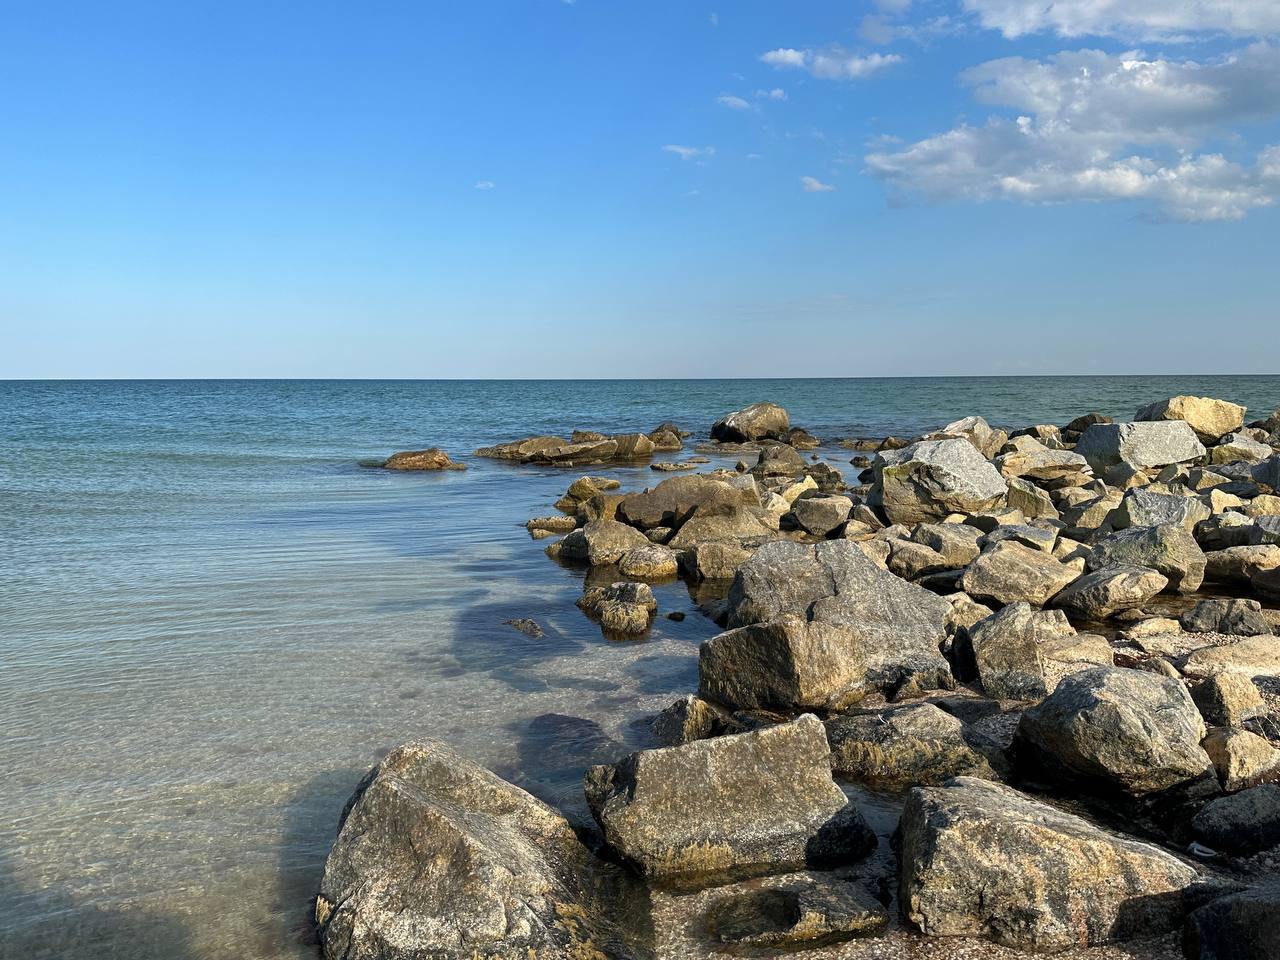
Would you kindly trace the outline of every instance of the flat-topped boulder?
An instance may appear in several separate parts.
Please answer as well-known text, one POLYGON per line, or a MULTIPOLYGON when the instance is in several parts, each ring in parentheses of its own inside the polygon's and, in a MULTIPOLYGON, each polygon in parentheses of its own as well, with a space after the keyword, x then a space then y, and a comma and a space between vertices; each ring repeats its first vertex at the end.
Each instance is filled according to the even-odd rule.
POLYGON ((1158 571, 1148 568, 1129 565, 1116 565, 1098 569, 1075 579, 1050 600, 1050 604, 1080 619, 1097 621, 1107 618, 1120 611, 1140 607, 1165 589, 1169 579, 1158 571))
POLYGON ((1119 836, 1000 784, 962 776, 941 787, 920 787, 910 791, 901 819, 901 900, 904 917, 929 936, 982 936, 1008 947, 1044 949, 1090 946, 1167 933, 1178 928, 1188 909, 1196 904, 1197 870, 1157 847, 1119 836))
POLYGON ((975 513, 997 509, 1007 501, 1007 485, 1000 473, 968 440, 958 438, 919 442, 897 450, 881 451, 874 464, 876 479, 872 492, 872 501, 881 506, 892 523, 912 524, 940 520, 953 513, 975 513))
POLYGON ((785 440, 790 427, 790 419, 787 411, 779 405, 769 402, 757 402, 730 413, 714 423, 711 429, 711 438, 716 441, 738 443, 757 441, 762 439, 785 440))
POLYGON ((563 817, 538 800, 433 740, 421 740, 396 748, 365 777, 344 812, 338 836, 326 862, 315 910, 321 944, 327 960, 466 960, 520 956, 558 957, 639 956, 612 917, 619 904, 638 893, 621 870, 592 856, 563 817))
POLYGON ((876 840, 859 813, 832 779, 829 749, 821 722, 809 714, 794 721, 749 732, 632 754, 616 765, 592 767, 586 777, 587 800, 610 848, 646 876, 691 881, 737 873, 777 872, 805 865, 831 865, 858 859, 874 848, 876 840))
POLYGON ((566 560, 585 561, 593 566, 618 563, 629 551, 649 545, 650 541, 638 530, 612 519, 597 519, 571 532, 560 542, 560 557, 566 560))
POLYGON ((605 435, 593 432, 576 432, 568 441, 561 437, 537 436, 476 449, 475 456, 523 463, 569 466, 598 463, 647 460, 656 449, 654 442, 644 434, 605 435))
POLYGON ((1044 550, 1032 548, 1011 539, 996 544, 984 552, 966 568, 961 581, 962 588, 975 599, 992 600, 1000 604, 1025 602, 1041 606, 1077 578, 1079 570, 1061 562, 1044 550))
POLYGON ((960 719, 930 703, 918 703, 869 712, 837 716, 825 721, 834 771, 845 778, 882 790, 900 790, 911 786, 940 783, 955 776, 965 775, 991 779, 998 778, 991 761, 999 756, 996 746, 966 732, 965 725, 960 719))
POLYGON ((1138 469, 1163 467, 1167 465, 1198 460, 1205 455, 1205 449, 1189 425, 1179 420, 1168 421, 1095 424, 1083 432, 1074 451, 1085 458, 1095 474, 1101 475, 1115 465, 1123 463, 1138 469))
POLYGON ((1199 438, 1207 442, 1215 441, 1227 434, 1240 429, 1244 423, 1246 407, 1219 399, 1181 395, 1153 403, 1137 411, 1134 420, 1139 421, 1162 421, 1185 422, 1199 438))
POLYGON ((679 528, 700 507, 713 504, 729 508, 741 506, 759 506, 759 499, 753 488, 735 487, 713 477, 690 475, 670 478, 657 484, 651 489, 626 495, 618 504, 617 515, 620 520, 643 530, 659 527, 679 528))
POLYGON ((381 465, 386 469, 404 471, 458 471, 466 469, 466 465, 452 460, 446 452, 436 446, 423 450, 396 452, 381 465))
POLYGON ((1194 593, 1202 584, 1206 567, 1205 555, 1192 535, 1180 524, 1171 523, 1152 526, 1132 527, 1110 534, 1096 541, 1086 557, 1088 570, 1094 571, 1117 566, 1136 566, 1156 570, 1169 580, 1167 589, 1185 593, 1194 593))
POLYGON ((1070 450, 1049 448, 1032 436, 1019 436, 1009 441, 993 462, 1005 478, 1029 477, 1040 480, 1049 481, 1079 474, 1091 475, 1091 470, 1084 456, 1070 450))

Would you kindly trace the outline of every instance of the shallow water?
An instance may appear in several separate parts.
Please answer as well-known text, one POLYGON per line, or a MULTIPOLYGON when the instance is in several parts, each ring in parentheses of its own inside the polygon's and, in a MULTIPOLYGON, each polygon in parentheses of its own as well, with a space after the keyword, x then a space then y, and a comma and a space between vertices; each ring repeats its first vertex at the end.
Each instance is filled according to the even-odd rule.
MULTIPOLYGON (((689 613, 681 624, 660 618, 646 642, 611 644, 574 606, 583 573, 551 563, 521 526, 527 517, 545 513, 576 473, 494 463, 465 456, 480 445, 532 433, 645 429, 668 417, 703 435, 714 417, 754 399, 776 399, 819 436, 911 435, 972 412, 1009 425, 1060 422, 1094 409, 1122 416, 1153 399, 1187 391, 1247 402, 1260 417, 1280 403, 1280 377, 776 381, 508 382, 0 382, 0 771, 0 958, 165 958, 171 960, 313 957, 305 915, 340 811, 355 782, 384 749, 414 736, 438 736, 580 818, 582 768, 648 743, 645 717, 696 685, 696 644, 716 632, 678 582, 658 589, 661 610, 689 613), (437 443, 471 465, 466 473, 400 474, 362 468, 359 461, 437 443), (503 623, 522 616, 537 619, 546 636, 532 640, 503 623)), ((607 471, 637 489, 662 479, 645 468, 607 471)))

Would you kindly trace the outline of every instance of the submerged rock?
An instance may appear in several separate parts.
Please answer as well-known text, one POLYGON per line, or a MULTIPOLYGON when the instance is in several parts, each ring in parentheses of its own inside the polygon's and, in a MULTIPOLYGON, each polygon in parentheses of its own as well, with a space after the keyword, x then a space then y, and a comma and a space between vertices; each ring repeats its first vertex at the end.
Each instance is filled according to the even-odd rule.
POLYGON ((383 463, 385 469, 408 471, 466 470, 465 464, 452 461, 446 452, 437 447, 432 447, 425 450, 396 452, 383 463))
POLYGON ((834 877, 810 873, 803 873, 778 879, 766 886, 744 884, 730 888, 711 905, 704 918, 707 929, 721 943, 750 948, 794 949, 821 946, 880 932, 889 923, 885 909, 856 885, 834 877))
POLYGON ((908 796, 901 822, 901 903, 906 918, 930 936, 984 936, 1006 946, 1042 949, 1089 946, 1164 933, 1176 929, 1194 899, 1195 869, 1156 847, 1111 834, 1086 821, 1000 785, 963 776, 942 787, 915 788, 908 796))
POLYGON ((591 767, 586 776, 587 801, 611 848, 647 876, 693 880, 730 874, 775 872, 804 865, 830 865, 860 858, 876 845, 875 836, 832 779, 829 750, 821 722, 809 714, 792 722, 750 732, 633 754, 616 765, 591 767))
POLYGON ((657 603, 650 587, 644 583, 619 582, 603 586, 589 587, 576 603, 585 612, 597 618, 606 632, 622 635, 633 635, 642 634, 648 630, 656 611, 657 603))

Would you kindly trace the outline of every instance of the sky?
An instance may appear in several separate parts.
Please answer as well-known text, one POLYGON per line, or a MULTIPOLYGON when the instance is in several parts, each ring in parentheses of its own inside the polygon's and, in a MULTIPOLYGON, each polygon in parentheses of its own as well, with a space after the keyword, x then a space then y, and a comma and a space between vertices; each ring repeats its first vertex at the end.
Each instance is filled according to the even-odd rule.
POLYGON ((897 0, 718 3, 606 0, 139 3, 4 3, 0 18, 0 377, 678 377, 1280 372, 1280 0, 897 0))

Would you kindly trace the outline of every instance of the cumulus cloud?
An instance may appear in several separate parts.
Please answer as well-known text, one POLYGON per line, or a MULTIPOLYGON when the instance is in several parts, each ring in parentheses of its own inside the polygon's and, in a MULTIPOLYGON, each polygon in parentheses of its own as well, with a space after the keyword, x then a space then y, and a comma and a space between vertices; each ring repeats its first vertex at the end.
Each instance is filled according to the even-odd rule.
POLYGON ((474 185, 474 189, 484 191, 486 191, 494 189, 496 185, 492 180, 479 180, 474 185))
POLYGON ((750 109, 751 105, 749 102, 741 97, 730 95, 722 95, 717 98, 717 102, 721 105, 734 110, 745 110, 750 109))
POLYGON ((781 88, 774 88, 770 89, 759 89, 754 92, 757 99, 765 99, 775 101, 783 101, 787 100, 787 93, 781 88))
POLYGON ((873 53, 863 56, 851 54, 838 47, 834 47, 821 51, 780 48, 761 54, 760 61, 780 69, 804 69, 813 76, 823 79, 859 79, 902 61, 902 57, 896 54, 873 53))
POLYGON ((823 182, 811 176, 804 176, 800 178, 801 187, 804 191, 813 193, 822 192, 830 192, 836 189, 834 185, 823 182))
POLYGON ((686 161, 715 155, 715 148, 710 146, 700 147, 687 146, 674 144, 667 144, 662 147, 662 150, 675 154, 686 161))
POLYGON ((1280 117, 1280 46, 1260 42, 1223 59, 1207 62, 1149 59, 1135 52, 1117 55, 1088 50, 1061 53, 1042 61, 1014 57, 991 61, 967 71, 961 78, 979 102, 1017 110, 1016 117, 994 116, 981 125, 965 125, 903 147, 885 145, 866 156, 867 170, 901 193, 919 193, 934 199, 1009 199, 1031 202, 1127 199, 1146 201, 1164 215, 1185 220, 1240 219, 1251 209, 1272 204, 1280 195, 1280 148, 1269 147, 1250 163, 1231 160, 1217 152, 1195 153, 1216 138, 1233 135, 1238 124, 1280 117))
POLYGON ((1280 5, 1271 0, 1051 0, 962 0, 962 8, 976 15, 982 26, 998 30, 1009 38, 1048 30, 1063 36, 1096 35, 1143 39, 1178 39, 1194 33, 1219 33, 1240 36, 1260 36, 1280 33, 1280 5))

